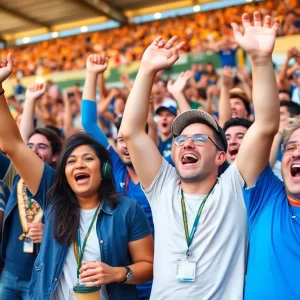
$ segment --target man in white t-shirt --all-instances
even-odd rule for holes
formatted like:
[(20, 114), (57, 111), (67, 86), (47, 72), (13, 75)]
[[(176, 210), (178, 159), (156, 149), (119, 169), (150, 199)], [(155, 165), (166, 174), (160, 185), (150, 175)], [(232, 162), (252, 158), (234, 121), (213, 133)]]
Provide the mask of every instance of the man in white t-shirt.
[(237, 24), (232, 25), (236, 41), (248, 54), (252, 63), (253, 83), (253, 101), (256, 117), (254, 123), (247, 132), (241, 145), (236, 161), (218, 178), (218, 171), (226, 160), (227, 143), (224, 132), (212, 116), (202, 111), (193, 110), (184, 112), (175, 119), (172, 125), (172, 131), (175, 145), (171, 155), (176, 168), (169, 165), (160, 155), (155, 144), (144, 132), (148, 111), (148, 105), (152, 84), (158, 71), (172, 66), (179, 57), (178, 52), (184, 43), (174, 46), (176, 36), (167, 42), (158, 36), (145, 52), (134, 85), (127, 101), (120, 132), (126, 143), (133, 164), (152, 209), (155, 232), (154, 276), (151, 299), (156, 300), (190, 299), (239, 300), (243, 299), (244, 276), (246, 269), (247, 245), (248, 239), (246, 210), (242, 195), (242, 186), (252, 187), (268, 162), (271, 145), (279, 124), (279, 103), (271, 57), (278, 25), (277, 21), (271, 29), (271, 19), (268, 15), (262, 27), (260, 13), (254, 12), (254, 26), (252, 26), (248, 15), (244, 14), (242, 18), (245, 33), (241, 33)]

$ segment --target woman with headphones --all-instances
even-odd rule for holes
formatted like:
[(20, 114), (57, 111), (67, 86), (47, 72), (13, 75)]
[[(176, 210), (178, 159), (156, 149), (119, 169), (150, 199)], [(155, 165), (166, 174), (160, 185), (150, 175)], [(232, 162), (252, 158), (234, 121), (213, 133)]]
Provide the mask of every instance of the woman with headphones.
[(99, 299), (104, 300), (113, 299), (138, 299), (135, 284), (140, 284), (152, 279), (153, 267), (153, 241), (149, 224), (145, 214), (136, 201), (119, 196), (116, 192), (110, 165), (110, 158), (107, 150), (88, 135), (83, 133), (75, 135), (68, 140), (57, 163), (56, 170), (45, 164), (38, 157), (22, 140), (18, 129), (10, 113), (5, 100), (2, 83), (12, 72), (14, 62), (10, 53), (6, 58), (0, 58), (0, 118), (5, 127), (0, 125), (0, 148), (9, 157), (28, 187), (27, 192), (29, 199), (35, 199), (44, 211), (46, 224), (40, 251), (34, 265), (29, 291), (29, 299)]

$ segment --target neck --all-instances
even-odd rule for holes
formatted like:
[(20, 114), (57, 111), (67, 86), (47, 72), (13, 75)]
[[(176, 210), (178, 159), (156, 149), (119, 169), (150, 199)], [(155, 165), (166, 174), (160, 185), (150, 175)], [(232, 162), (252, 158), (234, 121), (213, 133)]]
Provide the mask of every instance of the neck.
[(171, 132), (167, 134), (165, 134), (161, 133), (160, 136), (160, 137), (163, 142), (170, 138), (171, 136), (172, 138), (172, 133)]
[(128, 167), (128, 166), (126, 167), (129, 175), (131, 179), (135, 184), (139, 183), (139, 180), (137, 175), (133, 167)]
[(94, 195), (96, 196), (88, 197), (77, 197), (79, 204), (80, 208), (83, 209), (88, 210), (96, 208), (99, 204), (100, 202), (98, 198), (98, 195)]
[(217, 179), (216, 176), (211, 176), (203, 180), (195, 182), (187, 182), (181, 181), (181, 187), (184, 193), (189, 194), (201, 194), (203, 195), (208, 194), (214, 185)]
[(287, 196), (289, 204), (293, 206), (300, 207), (300, 200), (288, 195)]

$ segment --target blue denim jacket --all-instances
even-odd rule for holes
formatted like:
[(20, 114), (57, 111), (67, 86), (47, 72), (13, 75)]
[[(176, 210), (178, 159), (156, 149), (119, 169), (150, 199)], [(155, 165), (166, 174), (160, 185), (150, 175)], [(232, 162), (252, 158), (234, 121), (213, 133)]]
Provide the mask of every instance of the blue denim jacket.
[[(111, 266), (126, 266), (132, 264), (128, 246), (128, 242), (141, 239), (151, 234), (151, 229), (149, 223), (145, 214), (137, 202), (121, 196), (118, 206), (113, 210), (103, 201), (100, 212), (98, 216), (96, 229), (99, 241), (101, 256), (101, 261)], [(51, 208), (51, 203), (47, 208), (46, 201), (46, 194), (52, 183), (55, 171), (45, 163), (44, 170), (38, 191), (34, 198), (39, 202), (45, 213), (45, 226), (43, 239), (38, 257), (36, 259), (29, 288), (29, 299), (42, 300), (51, 299), (56, 289), (62, 273), (70, 245), (63, 245), (59, 243), (53, 238), (52, 231), (52, 226), (54, 218), (53, 214), (49, 215)], [(108, 297), (113, 300), (129, 300), (139, 299), (135, 285), (112, 283), (106, 286)]]
[[(2, 232), (2, 239), (0, 245), (0, 257), (5, 263), (5, 268), (10, 272), (14, 274), (19, 277), (29, 280), (31, 275), (31, 270), (33, 266), (32, 264), (34, 257), (29, 261), (31, 261), (30, 265), (27, 260), (23, 261), (21, 256), (16, 259), (12, 262), (7, 261), (5, 254), (8, 250), (7, 247), (9, 239), (14, 238), (19, 238), (11, 235), (11, 227), (10, 223), (11, 221), (11, 217), (15, 209), (17, 209), (18, 204), (17, 199), (17, 185), (21, 177), (17, 174), (14, 178), (13, 186), (12, 189), (11, 194), (7, 201), (4, 213), (3, 227)], [(37, 255), (35, 253), (38, 253), (41, 244), (34, 244), (35, 252), (33, 255)], [(42, 221), (44, 224), (44, 217)]]

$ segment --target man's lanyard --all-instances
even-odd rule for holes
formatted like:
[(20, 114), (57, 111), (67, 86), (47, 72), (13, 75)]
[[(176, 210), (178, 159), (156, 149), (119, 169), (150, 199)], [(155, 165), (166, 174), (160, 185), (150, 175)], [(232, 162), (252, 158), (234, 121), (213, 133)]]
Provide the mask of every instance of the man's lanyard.
[(92, 221), (88, 229), (88, 231), (85, 237), (82, 247), (81, 246), (80, 230), (78, 227), (78, 232), (77, 241), (74, 242), (74, 252), (78, 268), (77, 269), (77, 276), (79, 279), (79, 271), (81, 267), (83, 257), (87, 241), (90, 234), (95, 221), (97, 216), (100, 209), (100, 205), (99, 205), (96, 210), (93, 217)]
[(209, 192), (203, 200), (198, 210), (193, 226), (191, 233), (189, 234), (188, 224), (187, 219), (186, 208), (184, 198), (183, 190), (181, 188), (181, 201), (182, 213), (184, 225), (186, 240), (188, 248), (186, 252), (187, 257), (191, 256), (191, 252), (189, 249), (189, 248), (192, 243), (200, 218), (202, 211), (206, 202), (206, 201), (214, 188), (217, 182), (217, 180)]
[(124, 196), (126, 197), (127, 196), (127, 192), (129, 183), (130, 176), (128, 172), (126, 175), (125, 187), (124, 190)]

